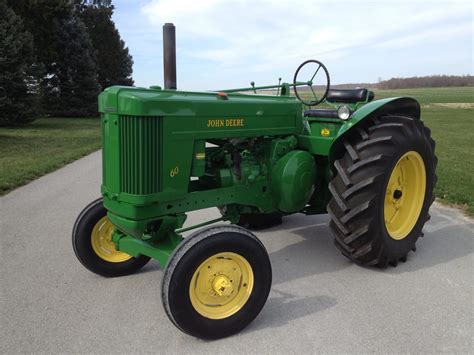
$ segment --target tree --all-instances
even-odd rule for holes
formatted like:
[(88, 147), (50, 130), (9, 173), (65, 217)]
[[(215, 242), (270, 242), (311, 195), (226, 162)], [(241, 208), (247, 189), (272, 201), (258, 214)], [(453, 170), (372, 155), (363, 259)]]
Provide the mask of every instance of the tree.
[(74, 3), (77, 8), (81, 11), (83, 7), (89, 6), (96, 7), (112, 7), (112, 0), (74, 0)]
[(67, 1), (59, 0), (38, 0), (34, 1), (28, 0), (8, 0), (9, 6), (14, 10), (17, 15), (21, 17), (28, 31), (33, 35), (34, 51), (37, 62), (44, 65), (44, 72), (40, 75), (46, 75), (52, 71), (52, 67), (57, 61), (57, 49), (56, 45), (58, 36), (61, 31), (61, 23), (66, 19), (70, 18), (74, 7)]
[(114, 7), (109, 2), (103, 1), (102, 2), (94, 1), (94, 5), (87, 5), (87, 0), (80, 3), (84, 3), (80, 8), (80, 17), (84, 21), (93, 45), (98, 69), (98, 80), (102, 90), (112, 85), (133, 85), (132, 72), (133, 60), (112, 19)]
[(73, 116), (84, 116), (97, 115), (97, 95), (100, 89), (116, 84), (125, 85), (133, 85), (132, 74), (133, 61), (112, 20), (113, 8), (110, 0), (0, 0), (7, 3), (23, 20), (26, 29), (33, 37), (33, 53), (36, 58), (35, 74), (31, 73), (30, 78), (35, 85), (26, 84), (31, 92), (32, 87), (40, 99), (43, 112), (50, 115)]
[(72, 16), (69, 18), (65, 19), (60, 22), (61, 31), (57, 35), (56, 45), (57, 57), (57, 61), (50, 66), (51, 70), (50, 74), (43, 80), (43, 89), (45, 96), (45, 100), (50, 114), (64, 117), (93, 116), (97, 116), (97, 96), (99, 92), (99, 86), (97, 80), (97, 70), (93, 53), (93, 48), (84, 25), (79, 18)]
[(82, 21), (78, 16), (73, 2), (61, 0), (9, 0), (12, 7), (24, 20), (27, 27), (34, 36), (34, 49), (39, 66), (44, 69), (39, 75), (41, 94), (41, 99), (44, 112), (51, 115), (72, 116), (85, 116), (97, 115), (97, 96), (99, 89), (97, 78), (97, 67), (95, 63), (94, 51), (86, 29)]
[(37, 102), (35, 94), (36, 88), (35, 81), (32, 77), (34, 68), (33, 43), (33, 39), (30, 33), (25, 30), (24, 25), (20, 17), (7, 5), (5, 0), (0, 0), (0, 126), (24, 124), (34, 120), (37, 116)]

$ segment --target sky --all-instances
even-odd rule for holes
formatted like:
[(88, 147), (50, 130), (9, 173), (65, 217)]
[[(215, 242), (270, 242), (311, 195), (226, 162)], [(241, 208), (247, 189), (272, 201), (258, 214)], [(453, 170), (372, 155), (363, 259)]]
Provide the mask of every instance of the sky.
[(177, 87), (182, 90), (216, 90), (247, 86), (252, 80), (258, 85), (278, 84), (278, 77), (290, 83), (299, 64), (307, 59), (318, 59), (327, 66), (333, 84), (371, 82), (391, 78), (440, 74), (457, 75), (473, 74), (474, 2), (467, 0), (412, 0), (386, 1), (358, 0), (354, 1), (292, 0), (113, 0), (115, 11), (113, 19), (134, 60), (133, 75), (136, 86), (163, 85), (162, 25), (171, 21), (176, 27), (177, 49)]

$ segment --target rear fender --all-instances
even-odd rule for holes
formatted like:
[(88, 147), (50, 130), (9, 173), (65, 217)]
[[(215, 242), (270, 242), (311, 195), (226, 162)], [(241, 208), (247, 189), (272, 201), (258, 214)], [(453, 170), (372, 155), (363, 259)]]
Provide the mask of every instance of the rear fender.
[(391, 98), (383, 99), (371, 102), (365, 105), (353, 113), (352, 118), (344, 123), (339, 130), (336, 138), (332, 144), (329, 153), (329, 161), (334, 175), (334, 162), (342, 157), (344, 153), (344, 139), (353, 132), (354, 132), (356, 128), (364, 122), (374, 117), (381, 117), (387, 114), (397, 114), (419, 119), (420, 117), (420, 105), (415, 99), (407, 97), (399, 97), (395, 98)]

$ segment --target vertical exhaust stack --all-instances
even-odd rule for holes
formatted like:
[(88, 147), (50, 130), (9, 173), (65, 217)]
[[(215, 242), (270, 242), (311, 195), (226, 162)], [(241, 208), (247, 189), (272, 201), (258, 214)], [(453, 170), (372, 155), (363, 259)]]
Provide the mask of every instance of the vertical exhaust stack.
[(171, 23), (165, 23), (163, 27), (163, 49), (164, 71), (164, 89), (177, 89), (176, 70), (176, 43), (175, 26)]

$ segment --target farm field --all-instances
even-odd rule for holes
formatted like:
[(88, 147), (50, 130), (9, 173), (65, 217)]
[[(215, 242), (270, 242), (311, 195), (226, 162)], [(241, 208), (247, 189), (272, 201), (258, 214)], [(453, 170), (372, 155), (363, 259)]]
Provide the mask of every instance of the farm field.
[(98, 118), (87, 119), (81, 118), (41, 118), (27, 126), (10, 128), (0, 127), (0, 196), (13, 189), (63, 166), (100, 148), (100, 122)]
[[(436, 104), (448, 104), (447, 106), (457, 107), (462, 106), (466, 107), (471, 106), (471, 110), (474, 105), (474, 87), (449, 87), (447, 88), (422, 88), (408, 89), (386, 90), (374, 90), (375, 94), (375, 98), (382, 98), (398, 96), (410, 96), (415, 98), (419, 101), (421, 105)], [(465, 103), (470, 104), (470, 105), (453, 105), (456, 104)]]

